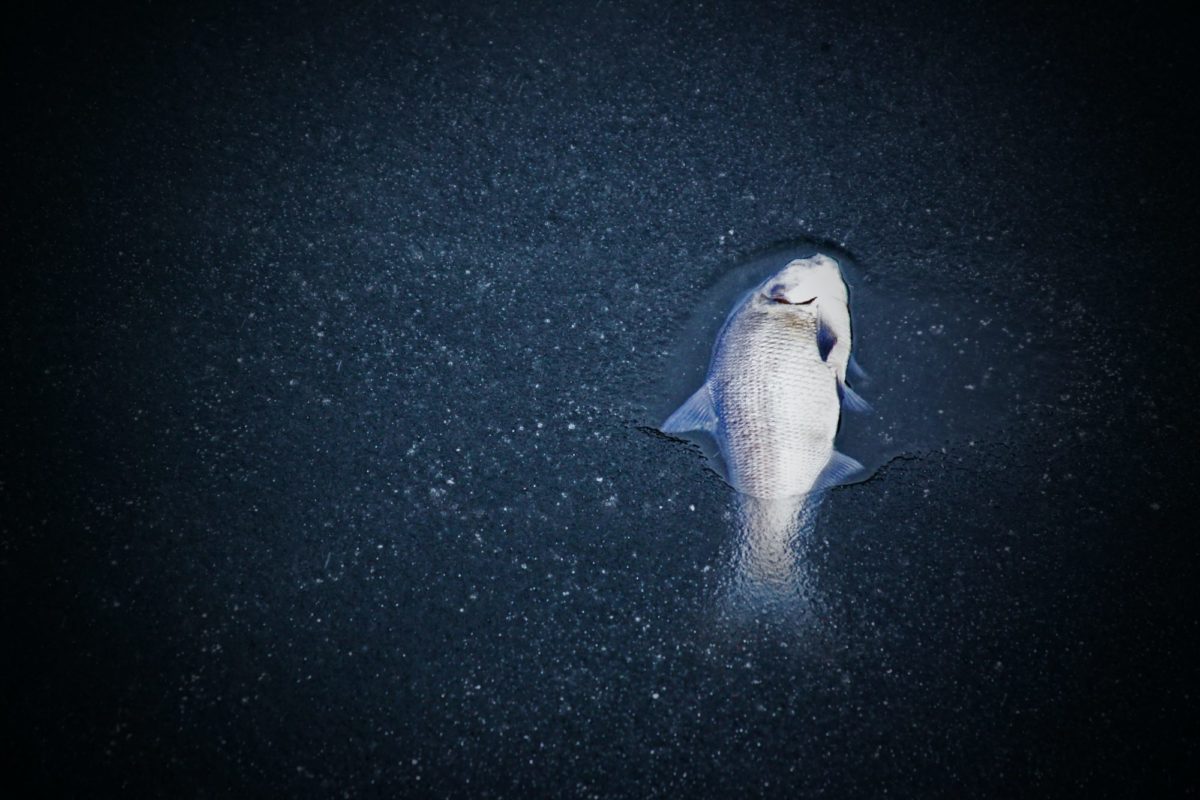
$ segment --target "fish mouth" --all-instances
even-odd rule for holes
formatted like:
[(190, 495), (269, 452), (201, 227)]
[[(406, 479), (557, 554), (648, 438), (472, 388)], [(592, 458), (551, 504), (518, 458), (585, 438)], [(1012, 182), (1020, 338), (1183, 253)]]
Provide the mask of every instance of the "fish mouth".
[(791, 302), (781, 295), (777, 294), (767, 295), (767, 299), (776, 304), (801, 305), (808, 305), (812, 303), (817, 299), (815, 296), (804, 301)]

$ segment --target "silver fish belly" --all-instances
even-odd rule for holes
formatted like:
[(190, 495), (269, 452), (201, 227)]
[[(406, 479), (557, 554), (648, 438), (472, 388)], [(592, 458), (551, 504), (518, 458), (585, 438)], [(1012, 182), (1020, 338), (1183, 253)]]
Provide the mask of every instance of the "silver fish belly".
[(818, 337), (821, 321), (816, 308), (805, 302), (789, 302), (778, 292), (769, 295), (756, 290), (747, 295), (732, 312), (718, 336), (705, 384), (660, 426), (664, 433), (704, 430), (714, 437), (725, 465), (727, 481), (741, 493), (763, 499), (794, 497), (816, 492), (842, 482), (861, 469), (861, 465), (833, 449), (841, 412), (837, 366), (823, 359)]
[(717, 424), (713, 432), (726, 463), (731, 484), (741, 492), (760, 498), (790, 497), (810, 492), (832, 457), (840, 413), (835, 371), (821, 358), (817, 344), (817, 318), (787, 309), (749, 304), (729, 324), (718, 341), (710, 371), (709, 385)]

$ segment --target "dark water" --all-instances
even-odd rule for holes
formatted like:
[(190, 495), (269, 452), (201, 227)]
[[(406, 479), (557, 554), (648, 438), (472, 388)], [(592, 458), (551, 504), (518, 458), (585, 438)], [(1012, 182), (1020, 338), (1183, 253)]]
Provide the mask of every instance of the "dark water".
[[(2, 541), (6, 742), (25, 782), (68, 796), (955, 796), (1187, 794), (1186, 764), (1196, 760), (1194, 464), (1194, 103), (1183, 24), (1145, 10), (1071, 13), (994, 8), (595, 3), (360, 5), (342, 12), (272, 6), (49, 13), (6, 24), (4, 262), (8, 268)], [(804, 613), (727, 613), (720, 600), (744, 553), (731, 494), (694, 449), (647, 432), (688, 320), (737, 265), (810, 235), (853, 257), (857, 348), (880, 419), (857, 428), (880, 467), (870, 480), (829, 493), (812, 534), (791, 545)]]

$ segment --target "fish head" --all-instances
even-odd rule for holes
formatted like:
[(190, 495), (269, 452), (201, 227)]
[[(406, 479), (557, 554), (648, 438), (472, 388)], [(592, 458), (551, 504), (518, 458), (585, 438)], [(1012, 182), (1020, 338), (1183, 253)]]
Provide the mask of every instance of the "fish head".
[(794, 260), (763, 282), (758, 292), (760, 303), (816, 314), (823, 303), (829, 305), (837, 303), (844, 305), (848, 302), (848, 293), (837, 260), (823, 254), (817, 254), (808, 258)]

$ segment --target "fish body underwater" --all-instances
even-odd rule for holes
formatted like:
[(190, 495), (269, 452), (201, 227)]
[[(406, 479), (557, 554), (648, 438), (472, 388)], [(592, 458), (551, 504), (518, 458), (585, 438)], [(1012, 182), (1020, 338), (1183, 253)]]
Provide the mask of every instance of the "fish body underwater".
[(804, 496), (850, 480), (863, 469), (859, 463), (833, 449), (843, 403), (849, 407), (866, 406), (844, 383), (852, 348), (847, 290), (835, 260), (821, 254), (793, 261), (745, 295), (735, 307), (718, 334), (705, 383), (660, 426), (664, 434), (700, 430), (713, 436), (721, 454), (728, 482), (741, 494), (766, 499)]

